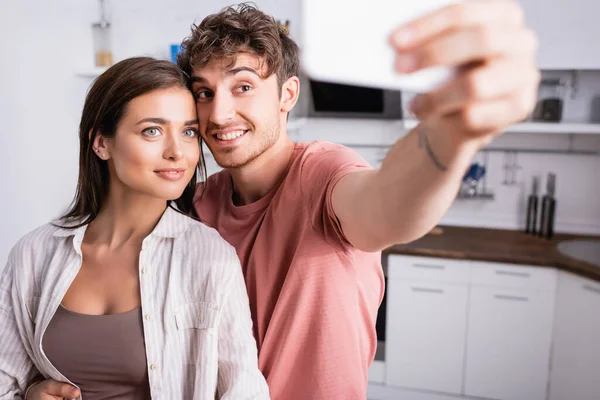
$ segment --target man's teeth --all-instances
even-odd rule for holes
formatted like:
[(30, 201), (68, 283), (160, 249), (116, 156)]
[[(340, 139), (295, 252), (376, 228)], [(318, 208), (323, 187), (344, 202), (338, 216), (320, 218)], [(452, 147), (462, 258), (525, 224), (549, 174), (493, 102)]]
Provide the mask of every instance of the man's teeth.
[(238, 130), (240, 131), (235, 131), (224, 134), (218, 134), (216, 135), (219, 140), (232, 140), (236, 138), (240, 137), (246, 132), (243, 130)]

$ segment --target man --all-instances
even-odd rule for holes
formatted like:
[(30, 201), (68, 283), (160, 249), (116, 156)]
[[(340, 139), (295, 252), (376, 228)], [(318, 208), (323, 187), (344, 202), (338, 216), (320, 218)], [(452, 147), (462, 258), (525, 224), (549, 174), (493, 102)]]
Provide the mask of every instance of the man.
[[(379, 252), (393, 243), (406, 243), (425, 235), (441, 218), (456, 196), (462, 176), (476, 152), (506, 127), (527, 117), (534, 105), (540, 73), (535, 66), (536, 38), (523, 24), (523, 14), (516, 2), (505, 0), (468, 1), (439, 10), (391, 32), (390, 43), (398, 52), (395, 68), (402, 74), (433, 66), (457, 66), (459, 73), (440, 89), (414, 98), (410, 111), (423, 122), (390, 148), (379, 171), (371, 168), (348, 148), (323, 142), (293, 143), (286, 133), (287, 116), (299, 97), (298, 47), (271, 18), (249, 5), (232, 6), (204, 19), (184, 42), (178, 64), (190, 75), (203, 138), (223, 171), (211, 177), (198, 192), (198, 216), (237, 248), (245, 276), (259, 351), (259, 363), (274, 399), (365, 399), (368, 371), (376, 349), (375, 319), (384, 288)], [(58, 383), (47, 381), (32, 388), (37, 394)]]

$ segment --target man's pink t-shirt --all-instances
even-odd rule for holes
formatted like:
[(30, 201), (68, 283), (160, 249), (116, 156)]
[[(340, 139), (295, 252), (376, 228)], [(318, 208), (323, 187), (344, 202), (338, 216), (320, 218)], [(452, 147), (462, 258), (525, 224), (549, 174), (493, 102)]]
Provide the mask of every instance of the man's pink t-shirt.
[(350, 149), (328, 142), (296, 143), (291, 160), (280, 183), (261, 199), (249, 205), (235, 206), (232, 201), (232, 182), (227, 169), (210, 177), (197, 210), (202, 221), (215, 228), (236, 249), (242, 265), (250, 301), (254, 334), (259, 348), (259, 366), (269, 385), (273, 400), (365, 399), (369, 367), (373, 360), (377, 342), (375, 327), (377, 312), (384, 293), (384, 280), (380, 253), (366, 253), (353, 248), (346, 240), (332, 208), (331, 196), (334, 185), (347, 173), (370, 168), (366, 162)]

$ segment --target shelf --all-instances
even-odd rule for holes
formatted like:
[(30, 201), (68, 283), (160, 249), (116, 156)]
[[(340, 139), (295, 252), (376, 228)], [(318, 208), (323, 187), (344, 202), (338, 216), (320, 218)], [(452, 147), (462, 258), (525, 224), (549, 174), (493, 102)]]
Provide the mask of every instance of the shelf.
[(495, 197), (494, 193), (490, 192), (484, 192), (482, 193), (476, 193), (471, 195), (463, 193), (459, 193), (456, 197), (457, 200), (494, 200)]
[(97, 77), (107, 70), (108, 67), (94, 67), (90, 68), (80, 69), (76, 71), (76, 75), (82, 77), (89, 77), (93, 78)]
[[(511, 125), (505, 132), (532, 133), (561, 134), (600, 134), (600, 124), (584, 123), (562, 123), (528, 122)], [(403, 121), (403, 125), (405, 129), (412, 129), (418, 124), (417, 120), (408, 119)]]

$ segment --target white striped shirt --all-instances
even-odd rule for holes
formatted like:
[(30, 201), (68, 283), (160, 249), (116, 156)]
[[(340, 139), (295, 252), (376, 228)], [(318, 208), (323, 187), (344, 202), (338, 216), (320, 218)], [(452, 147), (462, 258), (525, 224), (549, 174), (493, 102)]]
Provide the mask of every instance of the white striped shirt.
[[(153, 232), (144, 239), (139, 259), (139, 275), (144, 336), (148, 363), (149, 382), (152, 399), (269, 399), (268, 387), (258, 367), (256, 342), (252, 334), (252, 325), (246, 289), (239, 260), (234, 249), (215, 230), (168, 207)], [(15, 245), (0, 279), (0, 399), (20, 399), (33, 378), (40, 372), (47, 378), (73, 384), (53, 366), (44, 353), (42, 339), (45, 331), (82, 264), (81, 244), (87, 226), (75, 229), (66, 229), (47, 224), (28, 234)]]

